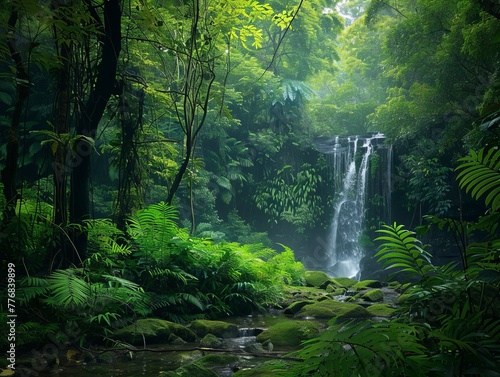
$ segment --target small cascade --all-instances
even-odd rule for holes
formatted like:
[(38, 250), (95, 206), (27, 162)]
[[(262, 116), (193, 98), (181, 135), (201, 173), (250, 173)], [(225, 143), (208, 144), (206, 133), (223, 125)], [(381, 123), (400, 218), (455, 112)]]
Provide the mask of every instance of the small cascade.
[[(378, 216), (381, 220), (390, 221), (390, 204), (392, 156), (392, 147), (383, 144), (384, 135), (379, 133), (371, 135), (341, 137), (337, 136), (333, 139), (328, 139), (317, 143), (318, 150), (329, 155), (333, 170), (333, 178), (334, 200), (331, 224), (329, 231), (327, 246), (327, 272), (334, 276), (340, 276), (355, 277), (359, 269), (359, 263), (365, 252), (360, 244), (360, 238), (366, 226), (365, 221), (367, 209), (367, 200), (376, 195), (382, 199), (383, 205)], [(370, 165), (371, 157), (376, 153), (377, 165), (370, 171)], [(384, 183), (373, 183), (374, 179), (383, 180)]]

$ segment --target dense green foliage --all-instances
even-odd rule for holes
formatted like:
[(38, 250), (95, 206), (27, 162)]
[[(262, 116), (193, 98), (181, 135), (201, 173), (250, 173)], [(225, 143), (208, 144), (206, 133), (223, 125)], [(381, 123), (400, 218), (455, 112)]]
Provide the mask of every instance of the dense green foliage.
[(125, 235), (109, 221), (88, 221), (87, 226), (91, 252), (82, 267), (51, 271), (47, 276), (26, 276), (20, 280), (17, 293), (19, 300), (18, 316), (32, 319), (22, 324), (23, 334), (19, 339), (18, 345), (31, 341), (42, 341), (44, 335), (63, 333), (66, 326), (72, 326), (78, 330), (77, 337), (71, 341), (83, 343), (98, 340), (137, 318), (152, 315), (180, 322), (198, 318), (212, 318), (229, 315), (249, 313), (280, 302), (286, 284), (302, 284), (304, 269), (301, 263), (296, 262), (292, 251), (285, 245), (281, 253), (258, 244), (216, 243), (209, 239), (191, 237), (187, 231), (176, 226), (177, 214), (173, 208), (162, 202), (139, 211), (129, 219)]
[[(278, 304), (286, 284), (302, 284), (304, 266), (295, 260), (293, 249), (305, 257), (322, 248), (332, 212), (331, 168), (327, 157), (317, 151), (315, 141), (321, 136), (383, 132), (394, 146), (393, 221), (379, 230), (379, 261), (409, 281), (396, 318), (382, 322), (335, 322), (318, 338), (307, 342), (299, 355), (306, 359), (297, 373), (355, 375), (498, 375), (499, 246), (500, 170), (500, 10), (494, 0), (354, 0), (330, 3), (324, 0), (297, 1), (213, 0), (77, 0), (65, 1), (11, 0), (0, 9), (0, 189), (0, 245), (3, 271), (8, 263), (16, 264), (18, 312), (20, 323), (18, 345), (40, 342), (47, 336), (56, 336), (63, 342), (86, 344), (102, 340), (141, 317), (158, 317), (178, 322), (248, 313)], [(380, 216), (371, 213), (359, 242), (368, 249), (372, 247), (371, 232), (380, 227)], [(370, 177), (375, 179), (383, 168), (375, 153), (370, 160)], [(443, 265), (435, 260), (438, 253), (455, 253), (457, 262)], [(422, 244), (439, 236), (441, 250)], [(381, 198), (366, 198), (372, 207), (380, 206)], [(5, 324), (5, 299), (0, 304)]]

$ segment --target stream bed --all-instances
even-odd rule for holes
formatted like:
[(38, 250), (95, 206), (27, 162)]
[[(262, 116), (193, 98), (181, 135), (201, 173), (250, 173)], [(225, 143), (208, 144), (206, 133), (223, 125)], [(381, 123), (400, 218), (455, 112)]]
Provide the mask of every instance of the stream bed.
[[(228, 317), (222, 320), (226, 326), (231, 326), (235, 331), (228, 337), (220, 335), (217, 346), (203, 345), (200, 334), (191, 341), (180, 344), (168, 343), (156, 344), (150, 341), (142, 346), (142, 337), (139, 345), (131, 346), (130, 350), (116, 348), (103, 351), (92, 350), (93, 357), (84, 358), (83, 353), (70, 346), (57, 348), (54, 344), (37, 351), (33, 350), (30, 355), (18, 364), (17, 375), (21, 376), (60, 377), (84, 377), (181, 376), (200, 377), (196, 372), (185, 372), (194, 360), (197, 364), (205, 362), (203, 368), (209, 369), (209, 376), (230, 377), (239, 370), (252, 369), (261, 365), (265, 361), (278, 358), (301, 347), (297, 341), (293, 346), (275, 345), (278, 338), (274, 338), (274, 345), (270, 340), (262, 342), (262, 336), (257, 341), (257, 336), (267, 330), (294, 324), (302, 329), (313, 326), (316, 332), (305, 339), (316, 336), (317, 332), (327, 327), (327, 323), (335, 314), (326, 313), (309, 315), (309, 308), (320, 310), (339, 310), (339, 306), (345, 308), (354, 306), (358, 312), (377, 303), (391, 308), (400, 294), (394, 289), (386, 287), (372, 288), (365, 284), (359, 289), (344, 289), (341, 294), (328, 292), (321, 288), (298, 288), (290, 293), (292, 298), (286, 310), (269, 309), (266, 313), (246, 316)], [(381, 297), (375, 302), (366, 302), (366, 295), (378, 291)], [(50, 362), (40, 356), (51, 353), (55, 355)], [(291, 332), (281, 330), (284, 338), (294, 337)], [(379, 312), (373, 312), (370, 317), (375, 320)], [(170, 372), (185, 370), (180, 374)], [(356, 301), (357, 305), (345, 301)], [(295, 305), (295, 311), (290, 309)]]

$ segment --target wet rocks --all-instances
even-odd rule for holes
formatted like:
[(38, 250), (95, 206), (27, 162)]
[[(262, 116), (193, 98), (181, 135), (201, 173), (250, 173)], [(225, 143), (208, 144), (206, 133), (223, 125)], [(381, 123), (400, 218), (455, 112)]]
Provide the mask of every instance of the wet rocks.
[(325, 282), (329, 282), (331, 280), (330, 278), (325, 272), (321, 271), (306, 271), (305, 274), (305, 279), (307, 286), (312, 287), (321, 287)]
[[(179, 338), (188, 342), (195, 341), (196, 337), (194, 332), (184, 326), (165, 320), (153, 318), (149, 318), (145, 319), (138, 319), (135, 323), (118, 330), (114, 334), (114, 338), (135, 345), (147, 343), (169, 343), (171, 340)], [(171, 337), (172, 333), (177, 337)]]
[(223, 344), (222, 340), (210, 333), (208, 333), (201, 339), (200, 344), (203, 347), (216, 348), (220, 348)]
[(317, 323), (306, 321), (299, 321), (295, 320), (291, 321), (288, 320), (272, 326), (257, 336), (257, 341), (263, 343), (269, 340), (276, 348), (285, 347), (283, 348), (297, 347), (304, 340), (310, 339), (319, 335), (319, 328)]
[(329, 299), (304, 306), (295, 316), (295, 318), (307, 318), (322, 319), (343, 318), (341, 319), (350, 318), (364, 318), (372, 316), (362, 306), (352, 303), (346, 303), (331, 299)]
[(208, 334), (212, 334), (220, 338), (234, 338), (239, 336), (239, 330), (237, 326), (233, 324), (227, 323), (222, 321), (212, 320), (196, 320), (191, 323), (189, 327), (197, 336), (201, 338)]

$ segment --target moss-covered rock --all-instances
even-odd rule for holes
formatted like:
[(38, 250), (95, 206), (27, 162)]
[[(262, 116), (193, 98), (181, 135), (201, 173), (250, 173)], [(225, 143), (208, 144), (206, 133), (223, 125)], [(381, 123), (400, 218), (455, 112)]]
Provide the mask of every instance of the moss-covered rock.
[(369, 288), (380, 288), (382, 287), (382, 283), (380, 281), (376, 280), (364, 280), (356, 283), (352, 288), (356, 290), (359, 290)]
[(284, 314), (287, 315), (293, 315), (297, 313), (303, 306), (314, 303), (316, 301), (310, 300), (300, 300), (295, 302), (294, 302), (284, 309)]
[(183, 366), (177, 369), (174, 373), (170, 372), (167, 376), (186, 377), (219, 377), (216, 373), (202, 365), (198, 364), (198, 362), (194, 362)]
[(285, 287), (286, 293), (288, 297), (283, 303), (283, 307), (286, 307), (297, 301), (306, 301), (311, 300), (315, 301), (319, 298), (328, 294), (325, 290), (314, 287), (307, 287), (303, 286), (301, 287)]
[(330, 280), (336, 286), (340, 288), (349, 288), (355, 285), (358, 281), (356, 280), (345, 277), (337, 277)]
[(304, 306), (295, 316), (297, 318), (309, 318), (309, 317), (321, 319), (329, 319), (334, 317), (341, 318), (355, 318), (370, 317), (371, 315), (362, 306), (352, 303), (341, 302), (331, 299), (333, 300), (327, 300)]
[(319, 332), (318, 325), (315, 323), (307, 321), (285, 321), (274, 325), (257, 336), (257, 341), (264, 342), (268, 340), (273, 343), (274, 347), (296, 347), (303, 341), (318, 336)]
[[(225, 367), (236, 364), (239, 360), (237, 356), (228, 354), (208, 354), (195, 361), (194, 363), (199, 365), (205, 368), (212, 369), (223, 367)], [(196, 375), (192, 377), (197, 377)]]
[(305, 280), (307, 285), (311, 287), (321, 287), (325, 282), (329, 282), (331, 280), (330, 278), (325, 272), (321, 271), (306, 271), (305, 274)]
[(391, 307), (390, 305), (384, 304), (373, 304), (366, 308), (366, 309), (371, 315), (379, 317), (388, 317), (392, 316), (395, 311), (395, 308)]
[(392, 281), (387, 284), (387, 286), (388, 288), (397, 289), (401, 287), (403, 285), (400, 282), (396, 281)]
[(396, 303), (396, 304), (400, 305), (404, 303), (409, 300), (409, 299), (411, 295), (409, 294), (402, 294), (397, 298)]
[(182, 345), (187, 343), (187, 342), (178, 336), (172, 333), (171, 333), (168, 340), (170, 344), (177, 345)]
[(329, 294), (333, 296), (344, 295), (346, 292), (346, 288), (342, 287), (338, 287), (333, 284), (330, 283), (326, 288), (326, 290)]
[(264, 348), (263, 344), (259, 343), (253, 343), (245, 346), (245, 348), (244, 348), (247, 353), (254, 354), (263, 354), (268, 352), (269, 350)]
[(381, 289), (377, 288), (376, 289), (372, 289), (362, 294), (361, 297), (364, 300), (374, 302), (382, 301), (384, 297), (383, 291)]
[(239, 336), (239, 331), (237, 326), (233, 324), (227, 323), (222, 321), (208, 320), (195, 320), (190, 324), (189, 328), (195, 332), (200, 338), (203, 337), (209, 333), (221, 338), (231, 338)]
[(171, 338), (170, 335), (173, 334), (186, 341), (193, 341), (197, 338), (193, 331), (179, 324), (160, 319), (150, 318), (146, 319), (139, 319), (135, 323), (118, 330), (114, 334), (114, 338), (133, 344), (143, 344), (144, 339), (148, 343), (168, 343)]
[(201, 339), (200, 344), (202, 347), (217, 348), (221, 347), (223, 343), (222, 342), (221, 340), (214, 335), (209, 333), (210, 334), (207, 334)]
[(248, 369), (243, 369), (238, 371), (231, 376), (233, 377), (295, 377), (296, 375), (292, 368), (293, 364), (289, 362), (273, 360), (274, 361), (268, 361), (259, 366)]

